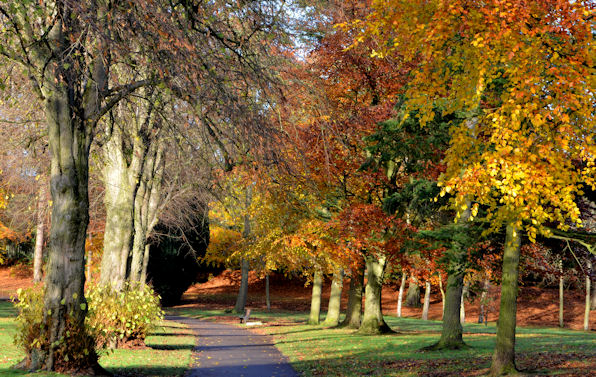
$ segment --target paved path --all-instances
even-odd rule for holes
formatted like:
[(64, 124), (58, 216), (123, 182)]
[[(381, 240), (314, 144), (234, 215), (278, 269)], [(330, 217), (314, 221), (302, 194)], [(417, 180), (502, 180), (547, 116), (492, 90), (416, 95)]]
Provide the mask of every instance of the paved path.
[(166, 316), (166, 319), (184, 323), (195, 332), (198, 338), (198, 344), (193, 353), (193, 365), (187, 376), (192, 377), (214, 377), (218, 376), (251, 377), (297, 377), (298, 375), (289, 364), (287, 360), (274, 346), (270, 337), (254, 333), (237, 326), (183, 317)]

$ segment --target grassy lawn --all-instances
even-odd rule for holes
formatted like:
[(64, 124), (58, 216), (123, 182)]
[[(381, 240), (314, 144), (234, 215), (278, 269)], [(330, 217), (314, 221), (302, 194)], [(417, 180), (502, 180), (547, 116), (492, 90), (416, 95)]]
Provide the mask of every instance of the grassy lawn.
[[(191, 351), (195, 344), (195, 338), (189, 330), (184, 325), (168, 321), (163, 321), (146, 341), (147, 347), (143, 349), (125, 350), (127, 349), (116, 350), (102, 354), (100, 358), (100, 364), (108, 370), (118, 376), (182, 376), (190, 364)], [(0, 376), (55, 377), (62, 375), (54, 373), (27, 373), (10, 369), (10, 367), (22, 359), (23, 355), (13, 344), (13, 336), (16, 330), (13, 318), (17, 313), (9, 302), (0, 301)]]
[[(355, 336), (352, 330), (334, 329), (305, 325), (306, 314), (279, 312), (270, 313), (254, 311), (250, 320), (261, 320), (266, 324), (259, 329), (274, 336), (275, 344), (289, 359), (295, 368), (305, 376), (356, 376), (371, 375), (394, 376), (480, 376), (487, 373), (494, 345), (496, 328), (494, 323), (487, 326), (479, 324), (466, 324), (464, 328), (464, 339), (471, 348), (463, 351), (419, 352), (420, 348), (431, 344), (440, 338), (441, 322), (406, 318), (386, 317), (386, 322), (399, 333), (383, 336)], [(549, 375), (586, 376), (596, 370), (596, 334), (577, 331), (548, 328), (518, 328), (516, 342), (518, 366), (529, 375)], [(177, 309), (176, 314), (202, 318), (235, 316), (217, 310), (203, 311), (188, 309)]]

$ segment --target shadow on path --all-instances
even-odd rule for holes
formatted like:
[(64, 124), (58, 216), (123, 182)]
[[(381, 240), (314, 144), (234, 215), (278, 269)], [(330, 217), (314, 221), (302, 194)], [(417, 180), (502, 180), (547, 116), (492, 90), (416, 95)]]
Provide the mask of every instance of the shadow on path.
[(184, 317), (167, 316), (166, 319), (186, 324), (198, 336), (198, 344), (193, 353), (192, 369), (185, 376), (190, 377), (214, 377), (218, 376), (255, 377), (298, 377), (298, 375), (290, 365), (287, 360), (274, 346), (270, 337), (254, 333), (236, 326)]

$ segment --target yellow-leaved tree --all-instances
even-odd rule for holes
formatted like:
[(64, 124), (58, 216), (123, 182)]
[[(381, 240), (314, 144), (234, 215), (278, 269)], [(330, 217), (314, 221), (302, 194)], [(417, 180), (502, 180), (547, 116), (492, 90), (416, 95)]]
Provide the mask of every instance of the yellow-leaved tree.
[(595, 99), (596, 78), (594, 64), (595, 3), (588, 0), (491, 0), (483, 1), (459, 0), (445, 1), (373, 0), (369, 17), (347, 26), (358, 32), (354, 44), (370, 39), (376, 42), (372, 55), (383, 58), (389, 55), (413, 66), (406, 96), (409, 109), (418, 111), (422, 124), (433, 118), (433, 105), (438, 103), (445, 113), (464, 113), (469, 121), (452, 126), (450, 147), (446, 157), (447, 170), (441, 178), (444, 193), (454, 194), (453, 204), (461, 212), (471, 206), (471, 219), (477, 216), (479, 207), (484, 209), (492, 231), (506, 227), (501, 300), (496, 344), (490, 375), (502, 375), (516, 371), (514, 355), (517, 287), (521, 234), (525, 232), (531, 242), (540, 234), (550, 235), (547, 226), (555, 225), (564, 230), (571, 225), (581, 226), (576, 199), (585, 187), (596, 188)]

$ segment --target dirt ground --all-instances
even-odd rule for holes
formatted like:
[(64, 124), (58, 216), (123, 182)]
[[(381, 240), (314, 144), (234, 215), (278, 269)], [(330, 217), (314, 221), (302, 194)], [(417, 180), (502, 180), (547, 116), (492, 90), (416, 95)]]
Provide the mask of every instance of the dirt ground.
[[(530, 326), (553, 327), (558, 326), (558, 289), (521, 286), (518, 301), (517, 321), (520, 326)], [(183, 296), (183, 306), (191, 306), (205, 308), (228, 308), (233, 307), (240, 282), (240, 271), (225, 270), (222, 274), (211, 279), (207, 282), (190, 287)], [(282, 275), (275, 274), (270, 277), (271, 306), (275, 309), (306, 311), (310, 306), (311, 286), (305, 286), (303, 280), (287, 278)], [(564, 304), (565, 328), (582, 329), (585, 304), (584, 292), (576, 290), (566, 290)], [(250, 273), (247, 306), (253, 308), (265, 308), (265, 279)], [(387, 285), (382, 290), (383, 312), (388, 315), (395, 315), (398, 295), (398, 286)], [(490, 291), (489, 322), (497, 321), (500, 296), (499, 287), (493, 286)], [(442, 315), (441, 295), (438, 290), (431, 293), (429, 319), (440, 320)], [(479, 299), (465, 301), (466, 315), (466, 322), (477, 322), (479, 313)], [(402, 312), (403, 317), (420, 317), (423, 309), (403, 307)], [(329, 297), (330, 279), (327, 279), (324, 284), (322, 305), (324, 311)], [(347, 292), (350, 281), (346, 279), (342, 296), (342, 311), (347, 305)], [(596, 311), (592, 311), (590, 321), (590, 329), (596, 332)]]
[[(539, 326), (554, 327), (558, 325), (558, 289), (522, 286), (518, 300), (517, 322), (521, 326)], [(228, 308), (233, 307), (240, 282), (240, 272), (227, 270), (203, 284), (195, 284), (184, 293), (182, 307), (189, 306), (205, 308)], [(311, 286), (304, 286), (304, 280), (286, 277), (280, 274), (275, 274), (270, 277), (271, 304), (273, 309), (304, 311), (309, 310), (310, 302)], [(565, 327), (580, 330), (583, 326), (585, 293), (577, 290), (565, 290)], [(17, 271), (6, 268), (0, 268), (0, 299), (6, 299), (18, 289), (33, 286), (32, 280), (27, 271)], [(250, 273), (247, 306), (253, 308), (265, 308), (265, 279)], [(388, 315), (395, 315), (396, 309), (398, 286), (386, 285), (382, 291), (383, 312)], [(440, 320), (442, 313), (441, 295), (437, 290), (432, 292), (428, 319)], [(490, 289), (489, 322), (496, 321), (498, 317), (499, 297), (499, 288), (495, 286)], [(476, 322), (479, 314), (479, 299), (465, 301), (466, 315), (466, 322)], [(403, 307), (402, 312), (403, 317), (420, 317), (423, 309)], [(330, 278), (324, 283), (322, 307), (324, 312), (329, 296)], [(342, 295), (342, 311), (347, 305), (347, 293), (349, 282), (346, 278)], [(592, 311), (590, 318), (590, 329), (596, 332), (596, 311)]]

